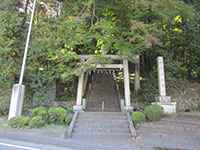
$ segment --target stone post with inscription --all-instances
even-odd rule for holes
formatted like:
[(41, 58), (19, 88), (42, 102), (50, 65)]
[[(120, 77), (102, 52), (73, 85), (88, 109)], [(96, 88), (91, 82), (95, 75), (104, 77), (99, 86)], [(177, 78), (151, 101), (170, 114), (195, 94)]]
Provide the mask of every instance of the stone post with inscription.
[(164, 113), (169, 113), (167, 114), (174, 113), (176, 112), (176, 103), (172, 102), (171, 101), (171, 97), (166, 95), (166, 90), (165, 77), (164, 62), (163, 57), (158, 57), (157, 59), (158, 71), (158, 75), (159, 91), (159, 96), (158, 98), (159, 102), (157, 104), (161, 105), (163, 107), (164, 111)]

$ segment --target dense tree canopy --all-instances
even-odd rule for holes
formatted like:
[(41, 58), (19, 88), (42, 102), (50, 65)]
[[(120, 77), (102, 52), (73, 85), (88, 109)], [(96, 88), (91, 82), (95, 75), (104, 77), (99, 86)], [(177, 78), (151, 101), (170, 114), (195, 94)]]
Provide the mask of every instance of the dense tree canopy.
[[(29, 53), (25, 79), (26, 84), (30, 86), (34, 91), (37, 87), (46, 86), (56, 80), (68, 81), (82, 69), (88, 68), (88, 65), (95, 63), (97, 61), (102, 61), (101, 56), (107, 54), (115, 54), (127, 56), (131, 61), (135, 54), (140, 54), (143, 62), (143, 68), (144, 76), (146, 77), (155, 71), (156, 63), (156, 57), (160, 55), (165, 56), (166, 67), (168, 74), (167, 78), (181, 78), (193, 80), (200, 80), (200, 51), (199, 47), (200, 39), (200, 18), (198, 1), (164, 0), (70, 0), (63, 1), (61, 15), (57, 17), (50, 17), (46, 15), (39, 3), (41, 0), (39, 0), (33, 26), (32, 38)], [(20, 13), (16, 8), (16, 3), (11, 0), (3, 0), (0, 5), (0, 75), (0, 81), (11, 83), (15, 82), (19, 75), (19, 71), (22, 57), (29, 16), (25, 13)], [(96, 54), (98, 57), (81, 65), (78, 55), (80, 54)], [(53, 0), (43, 0), (50, 8)]]

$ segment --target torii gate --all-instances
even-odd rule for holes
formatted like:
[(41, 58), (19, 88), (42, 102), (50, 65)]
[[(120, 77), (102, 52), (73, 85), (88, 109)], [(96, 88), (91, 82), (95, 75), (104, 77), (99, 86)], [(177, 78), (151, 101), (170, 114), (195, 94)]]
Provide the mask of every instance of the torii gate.
[[(96, 65), (96, 69), (123, 69), (124, 83), (124, 89), (125, 103), (124, 110), (128, 111), (132, 111), (133, 109), (133, 107), (131, 105), (131, 101), (130, 94), (131, 96), (130, 88), (129, 73), (128, 60), (127, 58), (116, 55), (106, 55), (103, 57), (113, 60), (121, 60), (122, 63), (116, 64), (98, 64)], [(82, 72), (79, 76), (77, 92), (76, 104), (73, 108), (74, 111), (82, 111), (83, 109), (83, 95), (84, 87), (87, 81), (85, 78), (85, 73), (87, 72)], [(135, 65), (136, 63), (135, 70), (135, 89), (136, 93), (138, 91), (140, 87), (140, 82), (139, 67), (139, 55), (137, 55), (133, 58)], [(91, 55), (80, 55), (81, 60), (84, 61), (93, 56)]]

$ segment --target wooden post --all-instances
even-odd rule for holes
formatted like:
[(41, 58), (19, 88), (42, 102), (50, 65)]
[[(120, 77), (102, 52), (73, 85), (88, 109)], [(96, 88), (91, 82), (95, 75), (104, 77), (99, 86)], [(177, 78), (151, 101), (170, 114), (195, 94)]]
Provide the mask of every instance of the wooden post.
[(126, 59), (123, 60), (124, 70), (124, 88), (125, 102), (125, 108), (127, 111), (131, 111), (132, 110), (130, 96), (130, 88), (129, 79), (129, 75), (128, 60)]
[(80, 77), (79, 75), (78, 85), (77, 94), (76, 105), (73, 107), (74, 111), (81, 111), (82, 109), (82, 98), (83, 94), (82, 96), (83, 92), (83, 88), (84, 78), (84, 73), (81, 73)]
[(135, 87), (134, 85), (135, 89), (135, 93), (137, 94), (137, 93), (140, 88), (140, 57), (138, 54), (136, 57), (135, 70)]

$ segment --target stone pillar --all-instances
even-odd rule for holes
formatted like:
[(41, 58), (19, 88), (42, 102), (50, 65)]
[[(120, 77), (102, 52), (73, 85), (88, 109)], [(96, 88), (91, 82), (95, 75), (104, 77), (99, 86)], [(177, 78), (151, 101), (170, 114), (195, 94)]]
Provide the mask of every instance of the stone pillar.
[(123, 60), (124, 72), (124, 88), (125, 102), (125, 109), (128, 111), (132, 111), (133, 109), (132, 105), (131, 107), (130, 92), (130, 88), (129, 75), (128, 60), (126, 59)]
[(83, 92), (84, 76), (84, 73), (80, 73), (82, 74), (79, 76), (78, 84), (77, 95), (76, 101), (76, 105), (73, 107), (74, 111), (81, 111), (82, 109), (82, 97), (83, 95), (82, 96)]
[(23, 101), (25, 89), (25, 86), (24, 85), (16, 84), (13, 86), (11, 99), (10, 103), (10, 107), (9, 111), (8, 120), (9, 120), (14, 117), (18, 117), (21, 116), (23, 105)]
[(158, 57), (157, 59), (158, 71), (158, 75), (159, 91), (159, 101), (162, 103), (170, 103), (171, 101), (170, 97), (167, 97), (166, 94), (166, 88), (165, 79), (164, 64), (163, 57)]
[(158, 57), (157, 59), (158, 71), (158, 75), (159, 91), (159, 98), (158, 96), (159, 101), (158, 104), (162, 106), (164, 108), (164, 112), (167, 113), (175, 113), (176, 111), (176, 103), (172, 103), (171, 101), (171, 97), (170, 96), (166, 96), (166, 89), (165, 78), (164, 63), (163, 57)]
[(140, 56), (138, 55), (136, 56), (135, 69), (135, 86), (134, 84), (135, 90), (136, 95), (137, 93), (140, 88)]

